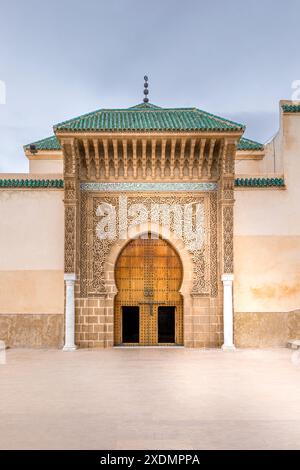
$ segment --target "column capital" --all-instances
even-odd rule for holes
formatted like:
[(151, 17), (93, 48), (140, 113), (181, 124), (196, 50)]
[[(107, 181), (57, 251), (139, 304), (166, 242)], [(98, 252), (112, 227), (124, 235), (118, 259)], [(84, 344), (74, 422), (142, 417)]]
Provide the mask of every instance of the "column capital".
[(67, 281), (76, 281), (76, 273), (64, 273), (64, 280)]
[(233, 282), (234, 278), (234, 274), (228, 273), (222, 275), (221, 279), (223, 283), (228, 282)]

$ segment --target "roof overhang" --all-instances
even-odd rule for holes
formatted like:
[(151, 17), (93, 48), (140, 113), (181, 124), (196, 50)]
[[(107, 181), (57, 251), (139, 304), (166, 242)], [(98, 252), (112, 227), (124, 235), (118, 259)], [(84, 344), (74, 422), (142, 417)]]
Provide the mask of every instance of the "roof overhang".
[(153, 131), (135, 132), (129, 131), (123, 132), (117, 131), (113, 132), (97, 131), (98, 132), (92, 131), (86, 132), (82, 131), (78, 132), (70, 131), (56, 131), (55, 134), (60, 142), (64, 139), (80, 139), (107, 138), (111, 139), (124, 138), (134, 139), (135, 138), (180, 138), (187, 138), (214, 137), (218, 138), (225, 137), (235, 140), (240, 138), (244, 132), (244, 129), (239, 131), (192, 131), (188, 132), (182, 131), (178, 132), (164, 131)]
[(29, 161), (30, 160), (62, 160), (63, 158), (63, 154), (62, 150), (38, 150), (34, 153), (32, 153), (29, 149), (25, 149), (25, 154)]
[(235, 158), (237, 160), (261, 160), (264, 158), (265, 154), (265, 152), (261, 150), (237, 150)]

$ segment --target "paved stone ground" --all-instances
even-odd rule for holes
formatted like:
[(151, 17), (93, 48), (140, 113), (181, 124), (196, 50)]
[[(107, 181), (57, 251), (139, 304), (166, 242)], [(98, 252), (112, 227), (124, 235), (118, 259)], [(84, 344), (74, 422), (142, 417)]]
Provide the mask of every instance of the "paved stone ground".
[(65, 353), (55, 350), (7, 350), (7, 365), (0, 365), (0, 449), (7, 449), (254, 449), (300, 449), (300, 356), (292, 356), (291, 350), (241, 350), (234, 353), (224, 353), (218, 350), (152, 349), (115, 349), (109, 350), (79, 350), (73, 353)]

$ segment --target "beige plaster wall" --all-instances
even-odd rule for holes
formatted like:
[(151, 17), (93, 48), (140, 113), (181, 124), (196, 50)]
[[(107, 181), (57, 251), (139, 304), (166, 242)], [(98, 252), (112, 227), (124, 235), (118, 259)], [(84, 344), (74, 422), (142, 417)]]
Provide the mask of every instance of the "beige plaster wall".
[(0, 271), (0, 313), (9, 314), (17, 313), (40, 314), (52, 314), (63, 313), (64, 287), (64, 278), (63, 271), (55, 270), (20, 270), (16, 271)]
[(235, 189), (235, 201), (234, 241), (235, 267), (234, 303), (235, 313), (246, 312), (290, 312), (300, 308), (300, 171), (300, 114), (281, 114), (281, 127), (275, 138), (267, 146), (265, 159), (259, 162), (262, 174), (272, 171), (283, 172), (286, 184), (286, 190), (274, 189)]
[(235, 171), (237, 178), (241, 175), (247, 175), (252, 176), (250, 175), (255, 175), (255, 176), (261, 172), (261, 162), (258, 160), (254, 160), (246, 159), (247, 158), (243, 159), (236, 160), (235, 165)]
[(36, 174), (60, 174), (62, 178), (63, 172), (63, 160), (61, 159), (40, 159), (38, 160), (29, 160), (29, 172), (31, 175)]
[(0, 314), (26, 313), (35, 314), (63, 314), (64, 294), (63, 274), (64, 258), (64, 226), (63, 191), (59, 190), (31, 189), (22, 190), (16, 189), (0, 189)]
[(239, 236), (234, 238), (235, 272), (234, 294), (235, 312), (287, 312), (300, 308), (300, 236), (260, 236)]

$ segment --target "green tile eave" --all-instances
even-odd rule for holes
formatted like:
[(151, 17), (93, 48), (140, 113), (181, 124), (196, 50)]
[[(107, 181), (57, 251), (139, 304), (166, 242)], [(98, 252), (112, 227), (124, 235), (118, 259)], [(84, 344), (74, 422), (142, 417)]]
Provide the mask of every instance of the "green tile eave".
[(283, 113), (296, 113), (300, 112), (300, 104), (295, 105), (291, 104), (284, 104), (280, 107), (282, 107)]
[(276, 187), (283, 188), (285, 187), (285, 182), (283, 177), (280, 178), (277, 177), (273, 178), (236, 178), (235, 181), (235, 187), (245, 187), (250, 188), (254, 187), (259, 188)]
[[(0, 179), (0, 188), (24, 188), (33, 189), (37, 188), (44, 189), (52, 189), (50, 188), (63, 189), (64, 187), (64, 179), (55, 179), (51, 180), (47, 179)], [(285, 188), (285, 183), (284, 178), (235, 178), (235, 187), (258, 188), (265, 188), (269, 187), (278, 188)]]
[(39, 188), (49, 189), (54, 188), (64, 188), (64, 179), (0, 179), (0, 188), (32, 188), (30, 189)]
[[(61, 146), (59, 141), (55, 135), (53, 136), (31, 143), (36, 146), (37, 150), (61, 150)], [(237, 146), (237, 150), (245, 150), (243, 151), (252, 150), (263, 150), (264, 148), (263, 144), (257, 142), (249, 139), (241, 138)], [(31, 144), (24, 145), (24, 150), (28, 150)]]
[(35, 145), (37, 150), (60, 150), (61, 148), (60, 143), (55, 135), (37, 141), (29, 144), (24, 145), (24, 150), (28, 150), (30, 147), (30, 145)]
[[(55, 136), (48, 137), (32, 143), (32, 144), (36, 145), (37, 150), (60, 150), (61, 148), (60, 143), (56, 136), (54, 135)], [(240, 150), (263, 150), (264, 148), (263, 144), (257, 142), (249, 139), (243, 138), (241, 138), (238, 144), (237, 149)], [(24, 146), (24, 150), (30, 149), (29, 148), (31, 144), (28, 144)]]
[(86, 131), (190, 131), (244, 131), (245, 127), (241, 124), (235, 122), (195, 108), (160, 108), (155, 105), (142, 103), (133, 107), (124, 109), (100, 109), (90, 113), (59, 123), (54, 126), (54, 131), (67, 130), (71, 132)]
[(239, 141), (238, 145), (237, 146), (237, 150), (244, 151), (251, 150), (256, 151), (260, 151), (264, 150), (264, 145), (260, 143), (250, 139), (244, 138), (242, 137)]

